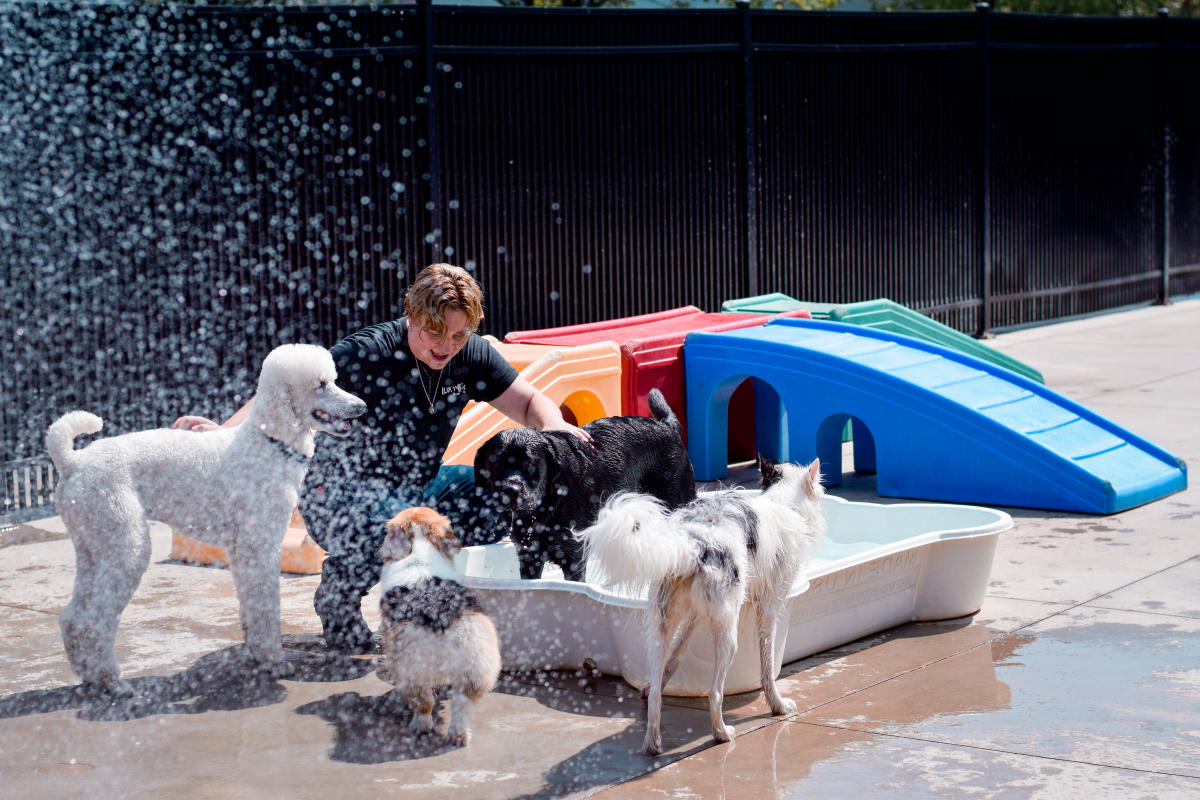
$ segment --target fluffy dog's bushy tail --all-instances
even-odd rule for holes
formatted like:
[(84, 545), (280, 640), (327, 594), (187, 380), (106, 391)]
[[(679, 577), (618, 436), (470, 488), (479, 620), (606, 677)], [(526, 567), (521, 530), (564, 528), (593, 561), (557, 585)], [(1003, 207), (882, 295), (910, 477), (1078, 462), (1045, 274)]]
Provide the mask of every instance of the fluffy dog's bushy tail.
[(648, 405), (654, 419), (673, 427), (677, 433), (682, 434), (682, 427), (673, 410), (659, 389), (655, 388), (650, 390), (647, 397)]
[(73, 445), (74, 439), (80, 435), (99, 432), (103, 426), (101, 418), (89, 412), (83, 411), (73, 411), (64, 415), (49, 426), (45, 440), (46, 447), (53, 462), (59, 473), (65, 477), (73, 471), (77, 461)]
[[(629, 492), (615, 495), (600, 510), (596, 523), (575, 535), (583, 542), (588, 559), (589, 581), (628, 587), (643, 587), (672, 576), (687, 574), (695, 569), (696, 555), (687, 536), (667, 523), (668, 513), (662, 502), (650, 495)], [(592, 569), (597, 569), (600, 574), (592, 575)]]

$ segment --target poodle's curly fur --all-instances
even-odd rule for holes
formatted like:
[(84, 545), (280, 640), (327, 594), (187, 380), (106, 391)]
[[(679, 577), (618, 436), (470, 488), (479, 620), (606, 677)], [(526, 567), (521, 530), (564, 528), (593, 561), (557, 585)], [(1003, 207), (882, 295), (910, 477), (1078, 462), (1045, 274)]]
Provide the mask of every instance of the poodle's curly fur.
[(279, 567), (282, 541), (312, 454), (316, 431), (347, 436), (353, 418), (366, 412), (365, 402), (335, 386), (336, 370), (328, 350), (312, 345), (283, 345), (265, 358), (248, 420), (238, 427), (203, 433), (169, 429), (136, 432), (97, 441), (79, 450), (72, 449), (75, 437), (101, 431), (102, 419), (85, 411), (70, 411), (48, 427), (46, 447), (61, 476), (55, 502), (77, 552), (73, 596), (60, 616), (60, 627), (70, 665), (84, 683), (123, 693), (114, 647), (118, 622), (149, 564), (151, 549), (147, 519), (156, 519), (202, 542), (226, 548), (235, 585), (244, 637), (253, 657), (272, 670), (282, 670), (284, 657), (280, 639)]

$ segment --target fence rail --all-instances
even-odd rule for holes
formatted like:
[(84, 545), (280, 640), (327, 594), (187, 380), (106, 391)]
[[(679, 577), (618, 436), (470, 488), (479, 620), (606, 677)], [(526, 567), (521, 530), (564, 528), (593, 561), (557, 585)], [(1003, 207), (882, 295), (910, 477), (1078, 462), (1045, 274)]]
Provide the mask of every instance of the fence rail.
[(13, 524), (47, 515), (47, 511), (53, 507), (55, 479), (55, 469), (45, 458), (32, 458), (3, 464), (3, 480), (4, 486), (3, 505), (0, 509), (0, 529), (8, 524)]
[(1187, 78), (1200, 72), (1200, 21), (1057, 18), (990, 13), (872, 14), (720, 10), (567, 10), (420, 6), (280, 8), (11, 4), (0, 10), (0, 331), (8, 346), (0, 373), (0, 461), (39, 461), (44, 427), (60, 413), (81, 406), (104, 416), (109, 434), (163, 424), (184, 412), (224, 418), (249, 397), (261, 356), (281, 341), (332, 343), (357, 327), (394, 316), (407, 283), (422, 265), (444, 259), (472, 268), (487, 292), (488, 332), (568, 324), (692, 304), (711, 310), (730, 298), (775, 291), (822, 303), (889, 297), (972, 334), (1200, 292), (1200, 111)]

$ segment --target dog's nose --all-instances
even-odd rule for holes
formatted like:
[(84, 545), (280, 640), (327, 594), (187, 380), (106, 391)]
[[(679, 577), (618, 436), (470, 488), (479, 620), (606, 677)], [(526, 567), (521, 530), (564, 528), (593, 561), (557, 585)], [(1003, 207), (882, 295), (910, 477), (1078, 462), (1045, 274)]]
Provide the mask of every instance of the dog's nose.
[(367, 409), (367, 404), (362, 400), (350, 394), (348, 404), (348, 409), (345, 416), (349, 418), (356, 418), (366, 413)]
[(507, 506), (515, 505), (518, 501), (521, 495), (520, 487), (510, 482), (502, 482), (495, 485), (496, 492), (503, 504)]

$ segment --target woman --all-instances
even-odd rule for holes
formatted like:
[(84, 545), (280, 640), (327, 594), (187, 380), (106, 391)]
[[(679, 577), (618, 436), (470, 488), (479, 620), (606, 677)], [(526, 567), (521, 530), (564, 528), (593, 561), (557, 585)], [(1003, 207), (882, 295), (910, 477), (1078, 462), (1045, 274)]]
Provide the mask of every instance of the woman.
[[(475, 490), (472, 468), (440, 464), (463, 407), (471, 400), (488, 403), (521, 425), (541, 430), (564, 430), (588, 442), (588, 433), (565, 421), (558, 406), (523, 379), (476, 330), (483, 317), (481, 288), (466, 270), (447, 264), (433, 264), (420, 272), (403, 301), (406, 316), (362, 329), (331, 347), (341, 387), (363, 399), (369, 406), (354, 435), (337, 441), (325, 436), (312, 462), (299, 503), (310, 536), (328, 552), (313, 601), (330, 650), (359, 653), (373, 649), (372, 635), (361, 614), (361, 599), (379, 581), (381, 564), (378, 554), (388, 519), (407, 506), (428, 505), (449, 517), (465, 545), (491, 543), (506, 534), (492, 501)], [(184, 416), (172, 426), (192, 430), (214, 430), (218, 425), (202, 417)], [(242, 423), (253, 400), (226, 422), (226, 426)]]

